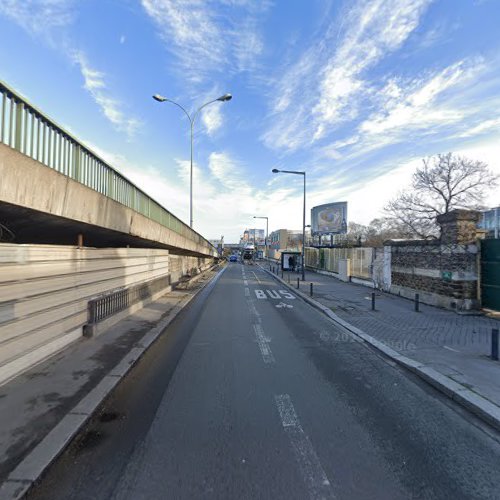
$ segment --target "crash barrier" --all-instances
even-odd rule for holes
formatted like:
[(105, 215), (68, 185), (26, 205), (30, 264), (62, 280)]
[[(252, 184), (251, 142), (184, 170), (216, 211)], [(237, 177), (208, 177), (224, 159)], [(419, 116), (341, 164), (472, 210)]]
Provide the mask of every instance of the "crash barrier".
[(170, 286), (170, 276), (164, 276), (149, 282), (110, 292), (88, 302), (88, 310), (89, 324), (97, 323), (119, 312), (124, 310), (137, 303), (151, 298), (157, 293), (165, 289)]

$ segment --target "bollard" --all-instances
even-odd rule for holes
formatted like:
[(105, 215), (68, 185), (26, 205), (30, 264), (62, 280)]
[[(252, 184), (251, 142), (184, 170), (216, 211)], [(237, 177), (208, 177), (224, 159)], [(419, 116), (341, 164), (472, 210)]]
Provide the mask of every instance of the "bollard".
[(281, 277), (283, 280), (283, 269), (281, 269)]
[(497, 329), (492, 329), (491, 342), (491, 358), (494, 360), (499, 360), (499, 330)]
[(297, 278), (297, 289), (299, 289), (300, 285), (300, 278)]
[(415, 312), (419, 312), (419, 295), (417, 292), (415, 295)]
[(311, 281), (310, 286), (310, 296), (313, 297), (313, 284)]
[(288, 278), (288, 282), (290, 285), (290, 273), (287, 273)]
[(371, 308), (374, 312), (375, 308), (375, 292), (372, 292), (371, 297)]

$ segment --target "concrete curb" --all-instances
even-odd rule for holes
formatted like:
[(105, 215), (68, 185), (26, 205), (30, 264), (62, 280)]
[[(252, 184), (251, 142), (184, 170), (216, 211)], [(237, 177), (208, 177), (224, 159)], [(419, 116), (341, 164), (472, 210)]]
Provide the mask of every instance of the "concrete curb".
[[(23, 498), (44, 472), (57, 458), (61, 454), (106, 398), (168, 326), (189, 303), (208, 285), (217, 281), (226, 268), (225, 265), (212, 279), (208, 281), (192, 295), (182, 301), (162, 320), (143, 337), (136, 347), (132, 348), (116, 366), (69, 412), (17, 466), (9, 475), (5, 482), (0, 486), (0, 499), (5, 500), (19, 500)], [(198, 281), (203, 273), (199, 273), (193, 280)]]
[(270, 271), (261, 266), (260, 267), (279, 282), (294, 292), (300, 298), (329, 317), (332, 321), (338, 324), (370, 345), (401, 366), (409, 370), (491, 426), (500, 431), (500, 408), (482, 396), (426, 365), (401, 354), (387, 346), (382, 342), (369, 335), (345, 321), (328, 308), (305, 294)]

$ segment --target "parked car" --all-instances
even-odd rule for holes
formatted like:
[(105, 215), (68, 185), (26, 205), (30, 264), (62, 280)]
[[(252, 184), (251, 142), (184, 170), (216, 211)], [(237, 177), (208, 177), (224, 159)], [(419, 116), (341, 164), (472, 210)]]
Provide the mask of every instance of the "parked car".
[(237, 262), (238, 260), (237, 256), (235, 255), (231, 255), (229, 259), (230, 262)]

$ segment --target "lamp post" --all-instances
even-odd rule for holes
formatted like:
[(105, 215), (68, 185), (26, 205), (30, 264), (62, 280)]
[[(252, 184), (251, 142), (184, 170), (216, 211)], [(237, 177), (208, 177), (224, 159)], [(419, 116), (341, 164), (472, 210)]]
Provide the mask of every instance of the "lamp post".
[(275, 173), (286, 173), (299, 175), (303, 175), (303, 235), (302, 262), (302, 281), (305, 281), (305, 229), (306, 223), (305, 225), (306, 202), (306, 171), (293, 171), (273, 169), (272, 172)]
[(190, 141), (191, 145), (190, 164), (190, 227), (193, 228), (193, 134), (195, 121), (201, 110), (208, 105), (217, 101), (226, 102), (232, 99), (232, 94), (226, 93), (218, 98), (205, 103), (201, 106), (191, 115), (187, 112), (185, 108), (176, 102), (156, 93), (152, 98), (158, 102), (169, 102), (180, 108), (185, 114), (187, 116), (190, 123)]
[(257, 219), (265, 219), (266, 221), (266, 235), (265, 242), (266, 258), (269, 258), (268, 245), (268, 217), (264, 216), (255, 216), (252, 218)]

